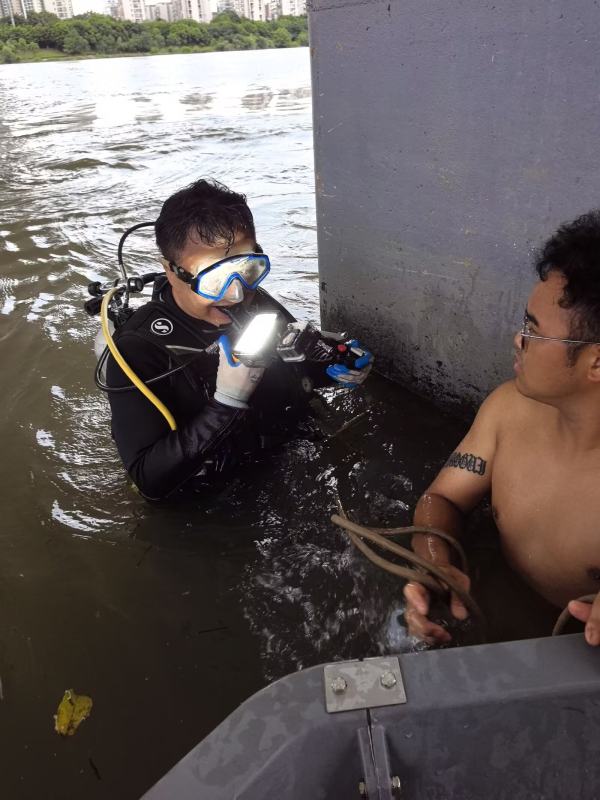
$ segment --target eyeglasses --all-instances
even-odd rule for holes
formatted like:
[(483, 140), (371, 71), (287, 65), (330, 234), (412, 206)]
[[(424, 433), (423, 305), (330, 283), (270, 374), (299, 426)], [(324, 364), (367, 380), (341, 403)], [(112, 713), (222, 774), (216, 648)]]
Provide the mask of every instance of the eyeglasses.
[(201, 271), (195, 276), (183, 268), (172, 262), (168, 262), (170, 267), (180, 279), (189, 284), (191, 289), (197, 294), (207, 299), (217, 301), (223, 298), (232, 282), (237, 278), (247, 290), (255, 290), (270, 271), (270, 259), (265, 253), (247, 253), (228, 257), (218, 261)]
[(532, 339), (556, 341), (568, 344), (591, 345), (600, 345), (600, 342), (578, 340), (556, 337), (543, 336), (531, 333), (529, 329), (530, 320), (529, 320), (527, 310), (524, 315), (522, 327), (519, 333), (521, 340), (520, 348), (524, 351), (527, 349), (527, 340)]

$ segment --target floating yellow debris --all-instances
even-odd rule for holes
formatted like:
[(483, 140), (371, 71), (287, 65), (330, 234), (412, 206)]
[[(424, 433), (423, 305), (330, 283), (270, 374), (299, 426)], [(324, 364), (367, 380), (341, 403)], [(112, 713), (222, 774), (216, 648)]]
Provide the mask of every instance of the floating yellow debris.
[(92, 708), (92, 700), (89, 696), (78, 695), (71, 689), (66, 690), (57, 710), (57, 714), (54, 716), (56, 732), (64, 736), (72, 736), (76, 731), (81, 722), (89, 716)]

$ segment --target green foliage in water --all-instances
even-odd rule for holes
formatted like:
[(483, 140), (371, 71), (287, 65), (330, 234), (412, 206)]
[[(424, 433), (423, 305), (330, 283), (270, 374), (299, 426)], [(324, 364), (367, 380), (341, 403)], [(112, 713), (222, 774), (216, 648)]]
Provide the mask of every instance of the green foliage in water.
[(14, 27), (8, 18), (0, 19), (0, 64), (75, 56), (91, 57), (95, 56), (124, 54), (200, 52), (294, 47), (308, 45), (307, 17), (283, 17), (267, 22), (255, 22), (228, 11), (215, 16), (209, 25), (191, 20), (181, 20), (171, 23), (160, 20), (140, 23), (118, 20), (108, 16), (91, 13), (64, 20), (46, 12), (30, 14), (27, 19), (16, 17)]

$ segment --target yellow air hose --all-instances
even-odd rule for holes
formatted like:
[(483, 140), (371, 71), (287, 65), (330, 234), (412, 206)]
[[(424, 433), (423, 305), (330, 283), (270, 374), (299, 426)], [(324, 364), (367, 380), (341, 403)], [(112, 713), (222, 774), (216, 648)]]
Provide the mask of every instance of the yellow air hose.
[(146, 385), (136, 374), (127, 363), (118, 349), (114, 341), (109, 328), (108, 309), (111, 300), (120, 287), (112, 287), (105, 295), (102, 301), (101, 308), (101, 327), (109, 350), (118, 365), (135, 386), (157, 409), (163, 416), (167, 422), (171, 430), (175, 431), (177, 427), (174, 417), (164, 404)]

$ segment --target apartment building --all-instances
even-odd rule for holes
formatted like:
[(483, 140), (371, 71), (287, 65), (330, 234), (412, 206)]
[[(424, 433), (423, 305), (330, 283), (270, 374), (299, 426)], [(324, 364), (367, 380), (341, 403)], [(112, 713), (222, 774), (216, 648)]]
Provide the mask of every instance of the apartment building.
[(173, 20), (186, 19), (191, 19), (198, 22), (209, 23), (214, 15), (211, 9), (210, 0), (173, 0), (172, 5)]
[(43, 4), (44, 10), (57, 16), (61, 19), (65, 19), (73, 17), (74, 14), (71, 0), (43, 0)]
[(150, 21), (153, 20), (161, 20), (169, 22), (174, 21), (173, 10), (173, 2), (159, 2), (157, 3), (145, 5), (145, 19)]
[(145, 14), (145, 8), (143, 0), (118, 0), (116, 8), (116, 16), (120, 19), (136, 22), (142, 22), (146, 19)]
[(32, 12), (40, 12), (47, 9), (44, 8), (43, 0), (0, 0), (0, 17), (9, 17), (14, 16), (27, 17), (28, 14)]
[(219, 12), (230, 10), (238, 14), (239, 16), (248, 18), (255, 21), (267, 21), (285, 15), (298, 16), (306, 14), (306, 0), (219, 0), (218, 7)]
[(307, 12), (306, 7), (306, 0), (279, 0), (279, 15), (284, 16), (297, 16), (306, 15)]

